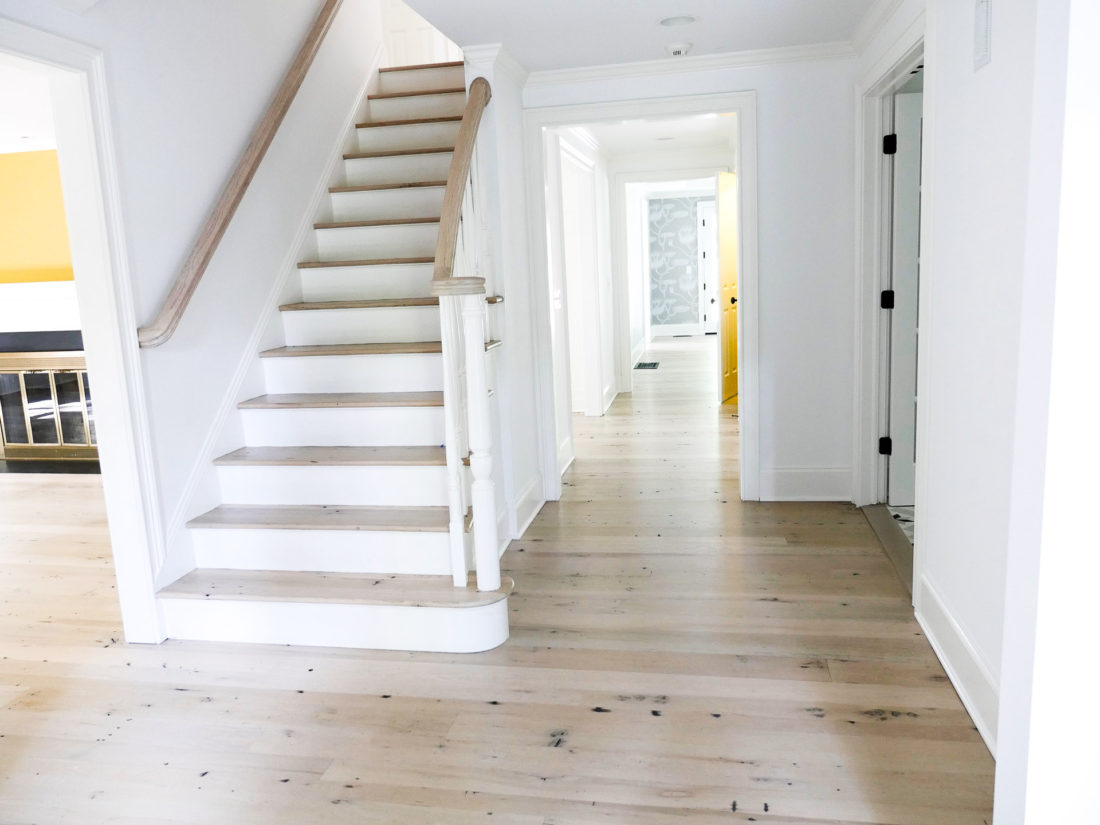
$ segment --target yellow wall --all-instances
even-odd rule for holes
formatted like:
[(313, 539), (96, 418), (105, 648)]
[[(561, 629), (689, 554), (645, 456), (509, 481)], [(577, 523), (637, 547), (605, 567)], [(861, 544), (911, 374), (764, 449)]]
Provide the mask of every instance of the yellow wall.
[(56, 150), (0, 154), (0, 283), (13, 283), (73, 280), (73, 273)]

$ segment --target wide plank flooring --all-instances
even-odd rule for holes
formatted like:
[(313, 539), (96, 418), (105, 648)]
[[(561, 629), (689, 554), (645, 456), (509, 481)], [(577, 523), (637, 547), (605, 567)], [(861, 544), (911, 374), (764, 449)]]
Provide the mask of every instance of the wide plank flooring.
[(989, 825), (994, 764), (912, 616), (906, 594), (859, 510), (844, 504), (742, 504), (737, 497), (737, 420), (715, 403), (712, 338), (657, 343), (644, 359), (661, 362), (657, 371), (635, 371), (636, 388), (600, 419), (575, 418), (578, 459), (566, 475), (563, 501), (549, 504), (505, 557), (506, 572), (515, 578), (511, 640), (497, 651), (465, 656), (169, 642), (159, 646), (126, 645), (121, 632), (98, 476), (0, 475), (0, 823), (153, 825), (279, 823), (391, 823), (395, 825), (672, 825), (758, 822), (773, 825)]

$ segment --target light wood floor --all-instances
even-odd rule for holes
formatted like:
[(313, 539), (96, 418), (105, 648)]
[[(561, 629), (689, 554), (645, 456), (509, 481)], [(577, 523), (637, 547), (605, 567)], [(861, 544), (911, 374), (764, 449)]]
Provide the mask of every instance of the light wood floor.
[(906, 594), (858, 509), (840, 504), (741, 504), (737, 498), (737, 421), (715, 403), (710, 342), (678, 340), (646, 354), (660, 369), (636, 372), (636, 392), (620, 398), (604, 419), (576, 418), (577, 454), (561, 503), (549, 504), (504, 559), (517, 582), (511, 641), (487, 655), (454, 656), (186, 643), (134, 647), (122, 644), (98, 477), (0, 475), (0, 824), (172, 825), (264, 823), (391, 823), (395, 825), (673, 825), (757, 822), (773, 825), (989, 825), (994, 765), (912, 616)]

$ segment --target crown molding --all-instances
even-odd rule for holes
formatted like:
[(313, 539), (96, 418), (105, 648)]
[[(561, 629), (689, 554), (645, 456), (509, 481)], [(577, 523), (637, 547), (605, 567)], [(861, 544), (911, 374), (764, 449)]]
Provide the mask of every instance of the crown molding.
[(472, 65), (483, 64), (490, 64), (495, 71), (502, 71), (516, 81), (521, 88), (528, 82), (529, 72), (501, 43), (470, 46), (462, 49), (464, 57), (467, 63)]
[(850, 59), (857, 55), (851, 44), (846, 42), (827, 43), (799, 46), (663, 59), (637, 62), (530, 72), (527, 83), (528, 87), (598, 80), (618, 79), (753, 67), (784, 63)]
[(875, 35), (901, 7), (906, 0), (876, 0), (868, 9), (857, 25), (852, 38), (852, 46), (857, 54), (863, 54)]

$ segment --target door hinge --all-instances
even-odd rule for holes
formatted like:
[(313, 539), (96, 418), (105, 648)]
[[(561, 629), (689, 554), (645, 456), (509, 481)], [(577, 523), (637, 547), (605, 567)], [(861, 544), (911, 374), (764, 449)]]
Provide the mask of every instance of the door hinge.
[(891, 310), (895, 308), (895, 294), (894, 290), (882, 290), (880, 297), (880, 308)]
[(878, 451), (880, 455), (888, 456), (892, 455), (892, 441), (891, 437), (887, 436), (879, 439)]
[(897, 134), (890, 134), (883, 137), (883, 154), (888, 155), (893, 155), (897, 153)]

